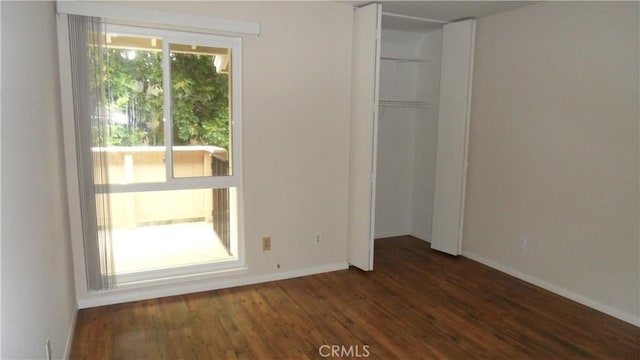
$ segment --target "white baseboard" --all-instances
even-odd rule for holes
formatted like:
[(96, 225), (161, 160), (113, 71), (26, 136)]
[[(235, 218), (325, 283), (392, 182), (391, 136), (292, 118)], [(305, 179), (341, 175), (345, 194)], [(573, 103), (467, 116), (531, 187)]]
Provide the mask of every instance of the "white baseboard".
[(223, 280), (219, 278), (194, 280), (189, 282), (135, 288), (121, 289), (116, 289), (101, 293), (92, 295), (82, 299), (78, 299), (78, 305), (79, 309), (114, 304), (191, 293), (200, 292), (267, 282), (287, 279), (346, 269), (349, 267), (347, 262), (333, 264), (285, 272)]
[(405, 236), (409, 234), (409, 231), (399, 230), (401, 231), (380, 231), (375, 233), (374, 236), (375, 239), (379, 239), (395, 237)]
[(431, 242), (431, 241), (430, 237), (422, 237), (416, 234), (411, 234), (409, 235), (420, 240), (426, 242), (430, 244)]
[(394, 237), (411, 236), (420, 240), (427, 242), (427, 243), (431, 243), (430, 238), (424, 238), (414, 233), (406, 232), (402, 232), (404, 233), (396, 233), (390, 234), (392, 233), (386, 234), (377, 235), (376, 234), (375, 239), (381, 239)]
[(635, 316), (631, 314), (627, 313), (585, 297), (567, 289), (529, 275), (497, 263), (493, 261), (469, 252), (463, 250), (462, 255), (463, 256), (505, 273), (532, 284), (554, 293), (604, 313), (636, 326), (640, 326), (640, 316)]
[(70, 359), (71, 352), (73, 343), (73, 339), (75, 331), (76, 324), (78, 311), (78, 307), (76, 305), (75, 307), (71, 318), (70, 325), (68, 331), (67, 339), (63, 358), (66, 360)]

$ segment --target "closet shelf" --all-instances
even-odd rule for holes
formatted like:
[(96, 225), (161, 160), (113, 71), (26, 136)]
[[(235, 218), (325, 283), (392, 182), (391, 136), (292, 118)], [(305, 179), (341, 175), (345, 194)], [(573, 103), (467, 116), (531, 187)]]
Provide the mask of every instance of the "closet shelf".
[(380, 59), (382, 60), (386, 60), (398, 62), (405, 62), (424, 63), (428, 63), (432, 61), (430, 60), (411, 58), (397, 57), (381, 56)]
[(422, 101), (412, 101), (392, 100), (379, 100), (379, 106), (384, 107), (393, 107), (416, 108), (430, 108), (430, 104), (426, 102)]

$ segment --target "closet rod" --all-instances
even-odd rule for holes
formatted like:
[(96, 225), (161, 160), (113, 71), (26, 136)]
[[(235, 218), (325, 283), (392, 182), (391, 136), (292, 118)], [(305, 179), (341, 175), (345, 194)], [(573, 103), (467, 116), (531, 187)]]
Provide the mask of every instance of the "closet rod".
[(434, 19), (417, 17), (386, 12), (383, 11), (382, 14), (383, 15), (400, 18), (404, 19), (420, 21), (425, 22), (429, 22), (443, 24), (447, 24), (451, 22), (447, 21), (439, 20)]

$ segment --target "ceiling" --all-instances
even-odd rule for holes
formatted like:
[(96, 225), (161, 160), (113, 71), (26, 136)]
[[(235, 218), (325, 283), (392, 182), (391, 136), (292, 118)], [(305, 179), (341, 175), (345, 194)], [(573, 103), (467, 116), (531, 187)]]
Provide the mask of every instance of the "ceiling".
[[(386, 1), (376, 1), (382, 4), (383, 11), (403, 15), (447, 21), (452, 21), (469, 18), (477, 18), (498, 13), (533, 4), (538, 1), (396, 1), (388, 0)], [(372, 3), (372, 1), (340, 1), (357, 7)]]

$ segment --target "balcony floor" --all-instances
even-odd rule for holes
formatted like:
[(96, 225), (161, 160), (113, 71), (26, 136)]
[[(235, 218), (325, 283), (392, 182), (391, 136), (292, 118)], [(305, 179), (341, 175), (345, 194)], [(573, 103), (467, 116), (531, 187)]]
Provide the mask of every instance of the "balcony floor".
[(193, 222), (166, 225), (142, 226), (135, 228), (118, 228), (112, 230), (112, 246), (116, 274), (124, 274), (142, 271), (162, 269), (188, 265), (193, 265), (212, 262), (231, 258), (222, 244), (214, 230), (211, 222)]

